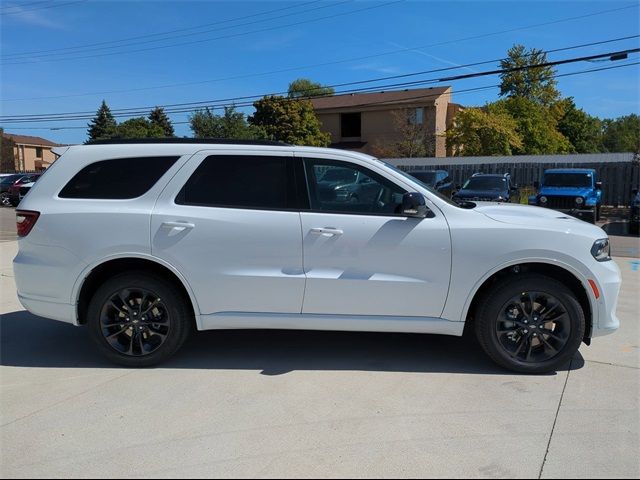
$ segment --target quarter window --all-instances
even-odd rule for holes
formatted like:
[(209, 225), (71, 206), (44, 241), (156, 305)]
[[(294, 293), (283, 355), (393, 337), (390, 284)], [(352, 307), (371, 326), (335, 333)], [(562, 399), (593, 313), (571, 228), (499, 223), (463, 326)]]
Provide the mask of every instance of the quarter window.
[(366, 214), (389, 215), (399, 214), (401, 210), (402, 198), (405, 190), (381, 176), (363, 167), (353, 164), (338, 161), (315, 159), (306, 159), (305, 164), (309, 186), (312, 210), (326, 212), (352, 214)]
[(187, 205), (257, 209), (291, 209), (297, 206), (297, 197), (293, 158), (284, 156), (235, 156), (216, 155), (205, 158), (187, 182), (176, 199), (176, 203)]
[(163, 157), (144, 157), (111, 159), (93, 163), (80, 170), (65, 186), (58, 195), (62, 198), (103, 199), (129, 199), (138, 197), (146, 193), (174, 163), (178, 160), (179, 156), (165, 156)]

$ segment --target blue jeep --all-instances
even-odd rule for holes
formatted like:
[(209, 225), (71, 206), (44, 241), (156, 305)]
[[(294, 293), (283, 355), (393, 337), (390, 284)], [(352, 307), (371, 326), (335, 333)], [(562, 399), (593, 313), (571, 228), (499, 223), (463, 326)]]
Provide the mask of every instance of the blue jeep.
[(545, 170), (542, 181), (533, 183), (539, 193), (529, 197), (529, 204), (554, 209), (594, 223), (599, 220), (602, 197), (601, 182), (597, 181), (596, 171), (592, 169), (569, 168), (565, 169), (551, 169)]

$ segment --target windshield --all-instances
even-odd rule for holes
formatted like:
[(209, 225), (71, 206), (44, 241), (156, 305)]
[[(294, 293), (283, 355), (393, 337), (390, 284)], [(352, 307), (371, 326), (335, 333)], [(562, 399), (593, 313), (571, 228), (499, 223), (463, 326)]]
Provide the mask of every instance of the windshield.
[(354, 182), (357, 174), (356, 170), (348, 168), (336, 167), (332, 167), (327, 170), (324, 174), (321, 179), (322, 182)]
[(504, 191), (507, 189), (506, 184), (506, 179), (501, 177), (472, 177), (463, 185), (463, 189), (476, 190), (481, 190)]
[(424, 171), (426, 172), (413, 171), (415, 172), (409, 172), (409, 174), (419, 180), (423, 183), (429, 185), (434, 185), (436, 182), (436, 172)]
[(389, 163), (385, 162), (381, 160), (378, 160), (387, 167), (397, 173), (410, 180), (411, 182), (416, 183), (441, 199), (447, 203), (451, 205), (455, 206), (459, 208), (472, 208), (471, 205), (475, 206), (472, 202), (468, 202), (466, 207), (464, 207), (459, 204), (455, 202), (450, 198), (435, 190), (430, 186), (426, 184), (412, 175), (404, 171)]
[(548, 173), (544, 175), (543, 186), (554, 187), (591, 187), (593, 186), (591, 173)]
[(0, 182), (0, 184), (5, 185), (10, 185), (23, 176), (24, 175), (9, 175), (11, 176), (4, 177)]

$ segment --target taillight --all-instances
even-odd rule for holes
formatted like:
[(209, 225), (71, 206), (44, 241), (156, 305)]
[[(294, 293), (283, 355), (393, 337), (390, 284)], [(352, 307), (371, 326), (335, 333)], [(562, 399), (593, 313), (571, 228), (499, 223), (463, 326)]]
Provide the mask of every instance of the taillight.
[(39, 217), (40, 213), (35, 211), (17, 210), (16, 212), (16, 216), (17, 232), (18, 236), (23, 237), (28, 235), (32, 229), (36, 222)]

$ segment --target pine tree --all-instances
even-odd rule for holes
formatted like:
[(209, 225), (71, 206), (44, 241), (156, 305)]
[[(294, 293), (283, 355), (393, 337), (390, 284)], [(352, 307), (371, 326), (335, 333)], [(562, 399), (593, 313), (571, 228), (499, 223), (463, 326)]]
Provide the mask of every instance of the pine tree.
[(175, 135), (174, 129), (170, 119), (168, 117), (164, 111), (164, 109), (160, 107), (155, 107), (150, 113), (148, 118), (152, 125), (156, 125), (160, 127), (164, 133), (164, 137), (174, 137)]
[(117, 125), (116, 121), (105, 101), (103, 100), (101, 105), (97, 112), (95, 117), (91, 121), (88, 126), (88, 134), (89, 140), (95, 140), (105, 138), (109, 138), (113, 135)]

